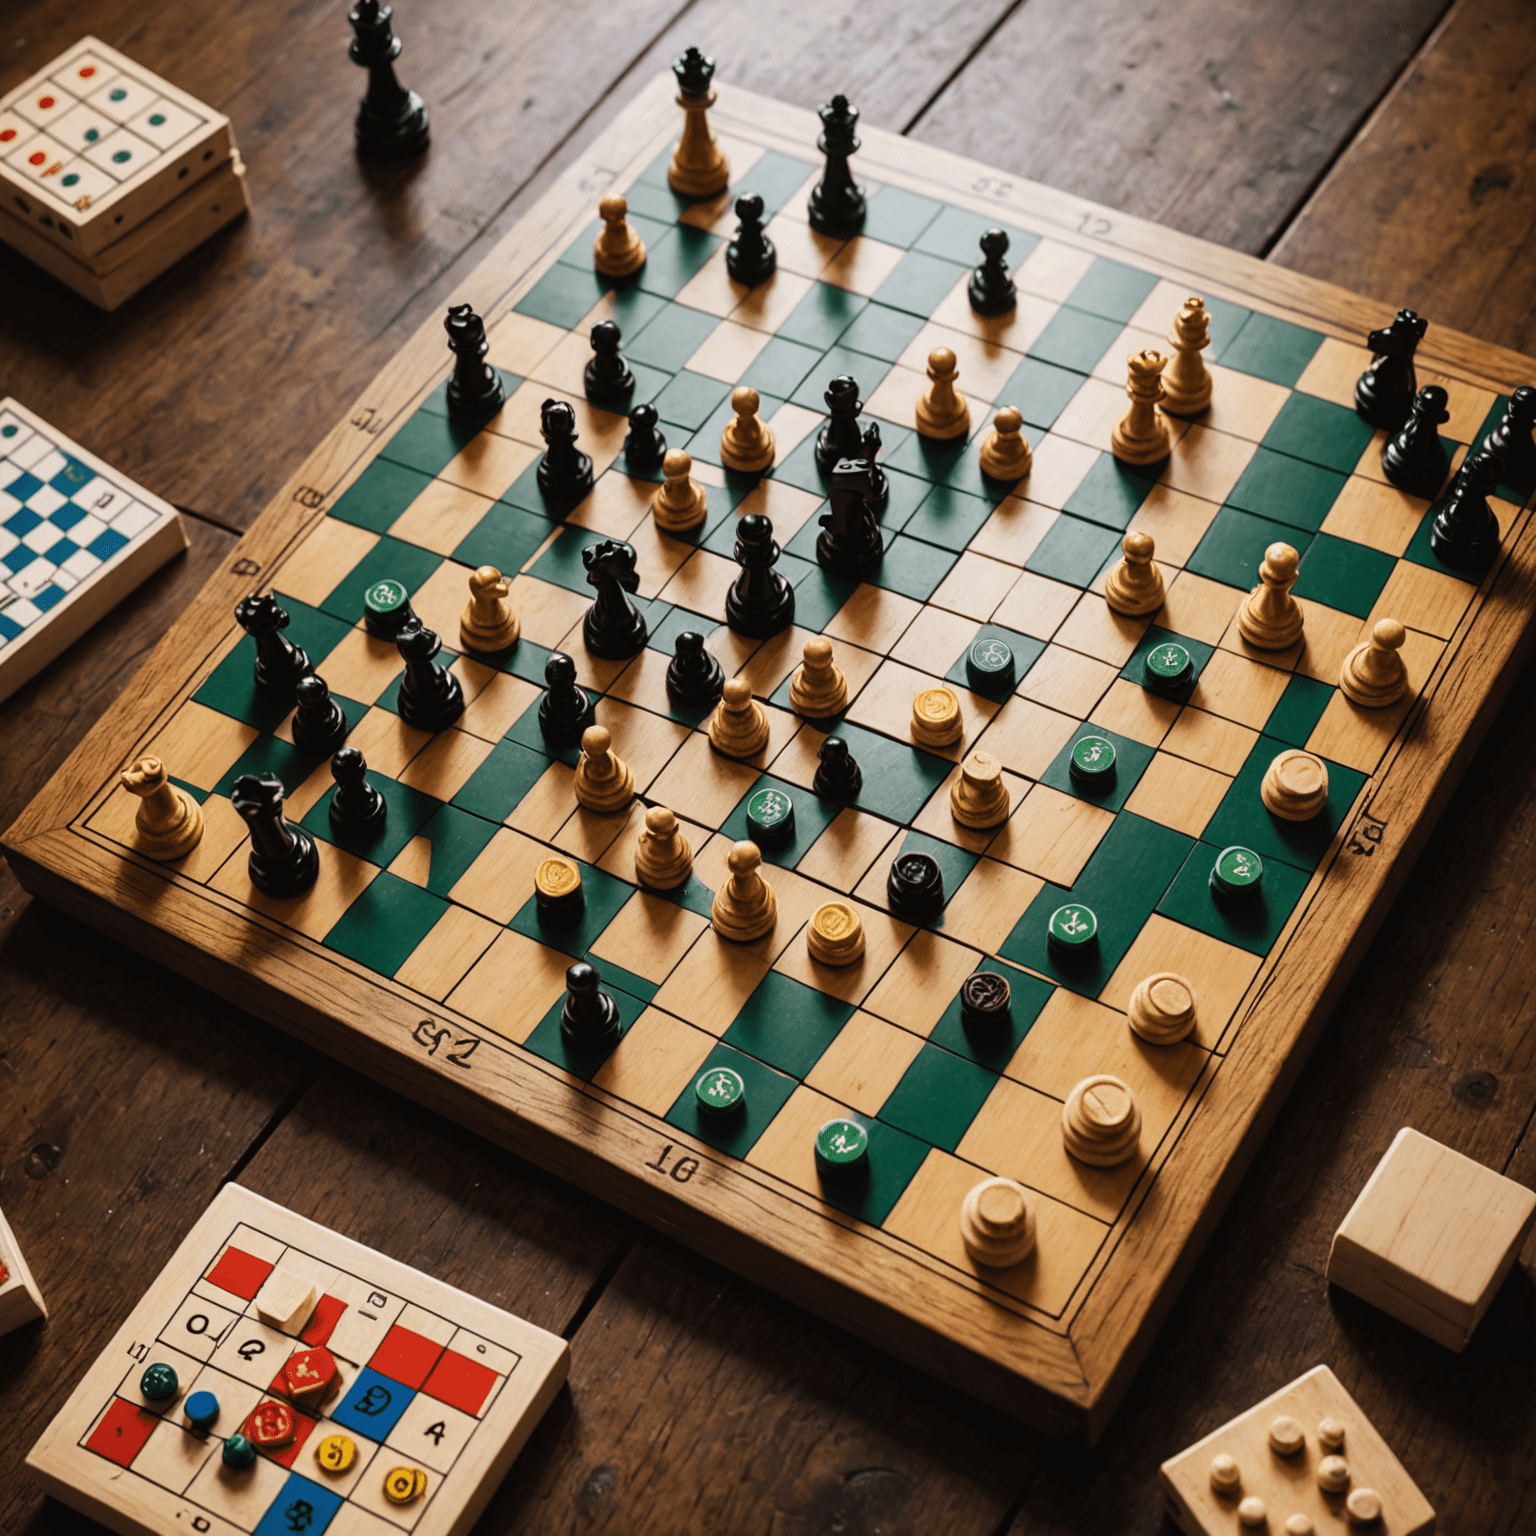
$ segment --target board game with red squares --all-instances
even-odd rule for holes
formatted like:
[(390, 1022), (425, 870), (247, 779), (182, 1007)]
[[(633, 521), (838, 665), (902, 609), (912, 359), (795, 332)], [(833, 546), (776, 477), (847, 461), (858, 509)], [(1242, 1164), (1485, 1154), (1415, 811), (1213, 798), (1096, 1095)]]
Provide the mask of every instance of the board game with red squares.
[(467, 1530), (565, 1378), (569, 1351), (562, 1340), (233, 1185), (217, 1197), (29, 1455), (28, 1465), (56, 1496), (122, 1532), (256, 1533), (260, 1536), (445, 1536)]

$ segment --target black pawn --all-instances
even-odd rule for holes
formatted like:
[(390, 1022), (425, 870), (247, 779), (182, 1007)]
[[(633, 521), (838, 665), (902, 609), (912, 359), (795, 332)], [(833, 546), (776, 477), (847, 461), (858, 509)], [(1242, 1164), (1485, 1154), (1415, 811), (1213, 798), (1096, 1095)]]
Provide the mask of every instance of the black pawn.
[(1431, 524), (1429, 541), (1432, 551), (1447, 564), (1460, 567), (1481, 568), (1491, 561), (1499, 546), (1500, 534), (1497, 519), (1487, 500), (1498, 486), (1504, 467), (1498, 455), (1483, 451), (1472, 456), (1463, 465), (1446, 500)]
[(750, 193), (737, 197), (735, 211), (739, 222), (734, 239), (727, 245), (726, 260), (728, 277), (750, 288), (765, 282), (774, 272), (776, 265), (776, 247), (763, 228), (764, 203), (761, 195)]
[(454, 674), (435, 660), (441, 649), (440, 637), (416, 619), (404, 627), (396, 638), (396, 646), (407, 667), (398, 689), (397, 706), (399, 717), (404, 724), (414, 729), (435, 733), (452, 725), (464, 711), (462, 685)]
[(560, 1026), (565, 1037), (574, 1044), (592, 1046), (604, 1044), (616, 1038), (621, 1031), (621, 1021), (616, 1001), (602, 988), (600, 975), (595, 966), (583, 962), (570, 966), (566, 973), (566, 997), (561, 1011)]
[(592, 403), (606, 407), (622, 409), (635, 388), (635, 378), (620, 350), (622, 339), (620, 327), (613, 320), (602, 320), (593, 325), (590, 332), (590, 343), (593, 353), (584, 370), (584, 386), (586, 397)]
[(705, 636), (693, 631), (684, 631), (677, 636), (674, 645), (674, 655), (666, 672), (666, 687), (669, 699), (675, 706), (713, 707), (721, 697), (725, 678), (723, 664), (705, 648)]
[(577, 446), (576, 418), (574, 409), (568, 402), (547, 398), (541, 405), (541, 434), (547, 446), (536, 473), (539, 491), (550, 502), (569, 509), (592, 489), (594, 475), (591, 457)]
[(295, 897), (315, 884), (319, 863), (314, 838), (299, 825), (289, 822), (284, 815), (284, 785), (272, 774), (242, 775), (232, 787), (231, 804), (248, 825), (251, 844), (247, 868), (252, 882), (263, 894), (280, 899)]
[(623, 451), (630, 468), (653, 468), (661, 464), (667, 451), (666, 439), (658, 425), (658, 414), (654, 405), (646, 403), (635, 407), (628, 415), (629, 429), (624, 440)]
[(597, 596), (584, 617), (583, 638), (588, 650), (594, 655), (607, 659), (622, 659), (640, 654), (648, 638), (648, 627), (645, 617), (629, 599), (638, 590), (637, 555), (633, 546), (622, 540), (609, 539), (583, 549), (582, 560), (587, 572), (586, 582), (596, 590)]
[(369, 85), (354, 122), (358, 152), (384, 157), (405, 158), (425, 150), (429, 140), (429, 118), (420, 96), (399, 84), (392, 67), (403, 46), (392, 30), (392, 9), (378, 0), (358, 0), (348, 19), (355, 33), (348, 52), (352, 62), (369, 70)]
[(861, 146), (856, 131), (859, 113), (843, 94), (837, 94), (817, 112), (823, 125), (817, 147), (826, 157), (824, 174), (809, 198), (809, 222), (818, 232), (835, 236), (850, 236), (858, 233), (865, 220), (867, 206), (865, 192), (854, 183), (848, 160)]
[(345, 740), (350, 728), (344, 708), (331, 696), (329, 687), (319, 675), (311, 674), (299, 680), (295, 690), (297, 705), (292, 724), (293, 743), (303, 750), (326, 756), (335, 753)]
[(595, 721), (595, 710), (589, 696), (577, 683), (576, 665), (569, 655), (553, 651), (545, 665), (546, 692), (540, 702), (538, 719), (541, 731), (547, 740), (556, 745), (572, 745), (579, 741), (582, 734)]
[(887, 882), (887, 897), (892, 910), (900, 915), (922, 920), (934, 915), (942, 908), (945, 899), (942, 872), (936, 860), (930, 855), (918, 852), (899, 854), (892, 863)]
[(842, 375), (833, 379), (823, 395), (830, 416), (818, 434), (815, 455), (818, 468), (824, 476), (830, 475), (840, 459), (861, 457), (863, 449), (863, 436), (858, 419), (862, 404), (857, 383), (851, 376)]
[(842, 737), (828, 736), (818, 751), (818, 766), (813, 779), (813, 791), (816, 795), (835, 800), (854, 800), (862, 789), (862, 771), (850, 751), (846, 741)]
[(860, 579), (879, 563), (883, 554), (883, 540), (873, 501), (869, 465), (864, 459), (844, 459), (836, 465), (829, 486), (830, 511), (820, 517), (816, 551), (818, 564), (831, 574)]
[(889, 484), (887, 476), (878, 461), (882, 446), (881, 430), (878, 421), (871, 420), (863, 432), (860, 456), (868, 463), (870, 476), (870, 500), (877, 510), (877, 515), (883, 514), (889, 503)]
[(1427, 322), (1407, 308), (1400, 310), (1390, 326), (1370, 332), (1367, 343), (1373, 355), (1371, 365), (1357, 380), (1354, 399), (1357, 413), (1373, 427), (1394, 432), (1407, 418), (1417, 389), (1414, 362), (1414, 353), (1427, 328)]
[(1485, 450), (1498, 455), (1504, 462), (1504, 473), (1515, 487), (1525, 487), (1536, 477), (1536, 443), (1533, 439), (1533, 429), (1536, 425), (1536, 387), (1526, 385), (1515, 390), (1498, 424), (1483, 445)]
[(775, 569), (781, 550), (774, 538), (770, 518), (753, 512), (742, 517), (737, 526), (734, 556), (742, 572), (728, 591), (725, 604), (726, 622), (732, 630), (749, 638), (766, 639), (791, 626), (794, 618), (795, 600), (793, 586)]
[(1384, 474), (1390, 483), (1412, 495), (1432, 499), (1439, 493), (1449, 467), (1449, 461), (1437, 428), (1449, 419), (1447, 390), (1430, 384), (1417, 391), (1407, 422), (1384, 444), (1381, 461)]
[(993, 227), (980, 236), (980, 244), (983, 260), (973, 271), (968, 284), (968, 298), (973, 311), (984, 316), (995, 316), (1008, 313), (1016, 307), (1017, 300), (1016, 289), (1005, 259), (1010, 244), (1007, 232)]
[(291, 699), (298, 681), (310, 671), (310, 661), (304, 650), (280, 634), (290, 623), (290, 615), (278, 602), (274, 593), (251, 595), (238, 603), (234, 613), (237, 624), (255, 639), (257, 654), (254, 670), (255, 684), (261, 691)]
[(357, 747), (345, 746), (333, 755), (330, 765), (335, 785), (327, 812), (332, 828), (339, 834), (362, 834), (374, 832), (384, 824), (388, 807), (385, 797), (368, 779), (365, 756)]
[(498, 411), (505, 400), (505, 387), (500, 372), (485, 361), (489, 346), (483, 320), (468, 303), (449, 306), (445, 322), (449, 348), (455, 357), (454, 370), (445, 392), (449, 415), (481, 421)]

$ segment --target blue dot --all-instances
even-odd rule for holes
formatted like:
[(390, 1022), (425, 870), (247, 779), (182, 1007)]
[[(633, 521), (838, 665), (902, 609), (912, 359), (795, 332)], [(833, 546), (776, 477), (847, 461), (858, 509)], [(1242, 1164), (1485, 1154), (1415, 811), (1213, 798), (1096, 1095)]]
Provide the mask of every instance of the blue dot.
[(195, 1430), (206, 1430), (216, 1421), (220, 1412), (220, 1405), (214, 1393), (206, 1390), (200, 1390), (190, 1394), (186, 1400), (184, 1410), (188, 1421)]

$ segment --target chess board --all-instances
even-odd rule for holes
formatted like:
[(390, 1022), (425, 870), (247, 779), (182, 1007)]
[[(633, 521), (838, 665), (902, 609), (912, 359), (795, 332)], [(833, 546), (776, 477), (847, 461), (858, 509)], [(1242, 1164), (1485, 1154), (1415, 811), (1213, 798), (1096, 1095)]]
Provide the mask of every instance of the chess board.
[[(712, 116), (740, 189), (765, 198), (777, 275), (749, 293), (725, 274), (732, 197), (689, 206), (665, 184), (679, 116), (666, 78), (648, 87), (455, 295), (484, 314), (509, 399), (482, 431), (448, 417), (442, 320), (430, 321), (309, 458), (85, 744), (7, 836), (7, 852), (26, 886), (873, 1340), (1020, 1414), (1096, 1434), (1103, 1426), (1525, 650), (1531, 603), (1530, 485), (1500, 488), (1501, 555), (1487, 575), (1449, 570), (1429, 551), (1427, 508), (1382, 479), (1380, 439), (1350, 409), (1367, 333), (1390, 315), (1336, 289), (872, 129), (854, 165), (872, 190), (864, 233), (845, 242), (813, 234), (804, 215), (817, 170), (813, 114), (725, 88)], [(328, 767), (292, 744), (288, 703), (259, 696), (234, 603), (269, 585), (348, 716), (389, 808), (382, 836), (338, 843), (327, 818)], [(398, 719), (399, 654), (361, 624), (369, 587), (394, 580), (452, 651), (474, 566), (511, 571), (522, 639), (508, 655), (454, 659), (469, 704), (457, 726), (430, 739)], [(813, 458), (827, 381), (846, 372), (858, 380), (891, 483), (880, 571), (863, 584), (829, 577), (813, 556), (824, 487)], [(1186, 294), (1202, 294), (1213, 317), (1214, 402), (1157, 469), (1130, 472), (1107, 452), (1131, 351), (1157, 346)], [(590, 324), (616, 318), (637, 384), (709, 493), (706, 525), (687, 537), (660, 534), (648, 512), (658, 475), (628, 472), (624, 420), (582, 400)], [(594, 817), (573, 802), (573, 754), (547, 746), (536, 721), (546, 657), (568, 651), (642, 797), (626, 815)], [(768, 939), (731, 945), (709, 928), (710, 903), (753, 793), (766, 785), (793, 800), (794, 838), (765, 854), (779, 915)], [(261, 769), (284, 780), (290, 813), (322, 840), (319, 883), (302, 899), (277, 903), (253, 891), (230, 786)], [(770, 745), (744, 764), (712, 754), (702, 717), (670, 708), (663, 680), (675, 635), (691, 628), (768, 711)], [(1420, 380), (1445, 384), (1457, 463), (1536, 364), (1433, 325), (1419, 353)], [(747, 511), (770, 516), (796, 596), (795, 628), (761, 644), (722, 627), (736, 522)], [(809, 789), (826, 731), (790, 711), (787, 684), (808, 636), (830, 635), (852, 699), (837, 729), (863, 768), (854, 806), (821, 802)], [(629, 662), (586, 654), (583, 548), (607, 536), (634, 544), (650, 645)], [(171, 868), (139, 857), (118, 769), (153, 751), (204, 807), (202, 844)], [(967, 1189), (994, 1173), (1028, 1184), (1038, 1202), (1038, 1251), (1012, 1270), (981, 1270), (966, 1256), (957, 1219)], [(1124, 1079), (1144, 1112), (1136, 1155), (1109, 1170), (1077, 1163), (1062, 1148), (1062, 1101), (1095, 1072)], [(1273, 540), (1300, 549), (1305, 642), (1287, 653), (1250, 651), (1233, 618)], [(1406, 624), (1410, 697), (1386, 710), (1358, 710), (1336, 687), (1342, 658), (1384, 614)], [(536, 484), (540, 401), (570, 399), (599, 479), (577, 507), (546, 507)], [(558, 1027), (565, 968), (578, 957), (600, 968), (625, 1027), (610, 1053), (573, 1050)], [(673, 808), (696, 852), (692, 879), (670, 899), (637, 889), (633, 851), (645, 803)], [(911, 430), (928, 350), (953, 348), (975, 428), (971, 442), (937, 447)], [(1161, 1048), (1132, 1035), (1125, 1014), (1135, 984), (1160, 969), (1186, 974), (1199, 997), (1192, 1038)], [(954, 823), (946, 798), (962, 755), (978, 745), (1002, 760), (1015, 811), (1002, 829), (973, 834)], [(1168, 600), (1148, 621), (1115, 617), (1100, 593), (1128, 527), (1153, 533)], [(1275, 821), (1257, 794), (1265, 765), (1289, 745), (1328, 761), (1328, 807), (1308, 824)], [(765, 477), (726, 473), (717, 446), (734, 384), (757, 388), (779, 452)], [(635, 279), (605, 282), (590, 265), (598, 197), (622, 189), (650, 254)], [(973, 316), (964, 291), (981, 231), (1007, 228), (1020, 301), (1009, 317)], [(892, 916), (884, 892), (891, 859), (916, 848), (938, 860), (948, 903), (922, 926)], [(867, 954), (842, 970), (809, 959), (804, 926), (817, 904), (850, 893), (863, 915)], [(1013, 489), (981, 476), (976, 444), (1003, 403), (1023, 413), (1034, 469)], [(838, 1113), (869, 1130), (869, 1178), (851, 1189), (818, 1179), (812, 1137)], [(586, 907), (573, 926), (540, 921), (532, 874), (552, 848), (581, 861)], [(960, 696), (964, 740), (935, 752), (911, 744), (913, 694), (943, 678)], [(982, 963), (1011, 979), (1007, 1034), (978, 1038), (960, 1020), (961, 983)], [(1260, 898), (1237, 913), (1214, 904), (1207, 876), (1226, 845), (1248, 846), (1265, 862)], [(1046, 943), (1049, 913), (1073, 898), (1098, 914), (1098, 956), (1064, 971)], [(1114, 788), (1085, 797), (1066, 767), (1073, 742), (1090, 730), (1117, 748)], [(746, 1082), (746, 1113), (724, 1125), (699, 1115), (693, 1083), (722, 1064)], [(1198, 676), (1179, 698), (1145, 688), (1144, 655), (1170, 636), (1190, 651)], [(1016, 686), (993, 694), (969, 685), (966, 654), (1000, 639), (1016, 656)]]
[[(52, 1494), (126, 1536), (297, 1532), (305, 1536), (455, 1536), (469, 1529), (567, 1376), (569, 1346), (546, 1332), (295, 1214), (235, 1184), (216, 1197), (30, 1452), (26, 1463)], [(223, 1447), (275, 1404), (289, 1404), (288, 1361), (318, 1348), (328, 1351), (340, 1378), (323, 1403), (296, 1406), (290, 1442), (260, 1450), (249, 1466), (226, 1465)], [(153, 1401), (141, 1387), (147, 1366), (175, 1371), (174, 1396)], [(275, 1326), (268, 1299), (276, 1286), (300, 1293), (299, 1310)], [(216, 1399), (216, 1416), (205, 1428), (195, 1417), (200, 1393)], [(420, 1491), (400, 1502), (402, 1483)]]

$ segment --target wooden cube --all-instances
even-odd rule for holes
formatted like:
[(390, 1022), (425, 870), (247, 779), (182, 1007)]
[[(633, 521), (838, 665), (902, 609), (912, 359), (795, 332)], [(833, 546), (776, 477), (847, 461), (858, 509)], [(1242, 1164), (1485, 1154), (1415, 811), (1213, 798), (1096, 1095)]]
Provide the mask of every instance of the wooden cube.
[(1514, 1263), (1536, 1218), (1536, 1193), (1409, 1128), (1401, 1129), (1334, 1236), (1326, 1271), (1328, 1279), (1453, 1350), (1461, 1351)]
[(1321, 1364), (1162, 1465), (1158, 1474), (1168, 1511), (1185, 1536), (1234, 1536), (1240, 1531), (1281, 1533), (1293, 1528), (1325, 1533), (1367, 1529), (1397, 1536), (1428, 1536), (1435, 1529), (1435, 1512), (1375, 1428), (1329, 1368)]

